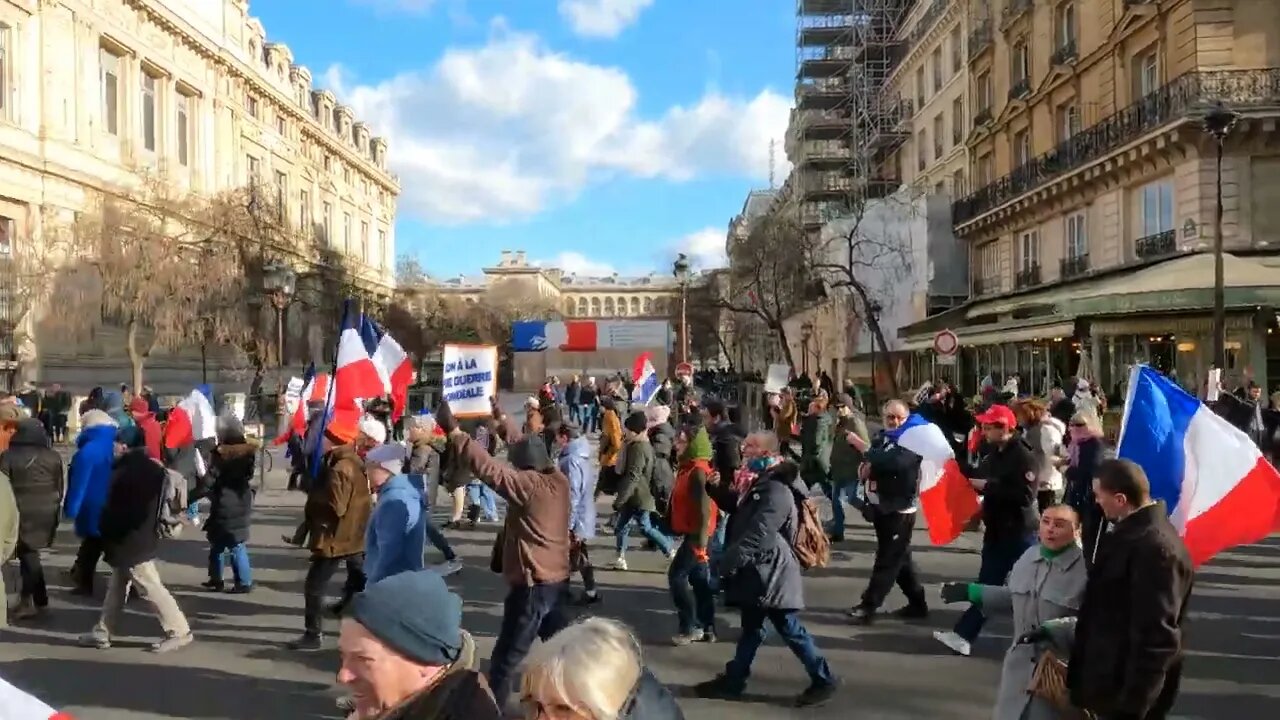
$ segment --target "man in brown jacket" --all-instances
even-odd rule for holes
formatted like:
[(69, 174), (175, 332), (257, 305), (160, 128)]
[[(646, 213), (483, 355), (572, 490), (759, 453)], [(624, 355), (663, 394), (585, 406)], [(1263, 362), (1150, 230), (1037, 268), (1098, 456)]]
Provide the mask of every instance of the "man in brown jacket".
[(354, 595), (364, 589), (363, 555), (366, 527), (372, 511), (372, 498), (363, 463), (353, 443), (358, 429), (335, 419), (326, 427), (323, 442), (324, 453), (318, 480), (308, 495), (304, 511), (305, 522), (310, 532), (311, 561), (304, 583), (304, 634), (289, 645), (296, 650), (316, 650), (322, 647), (322, 608), (325, 589), (339, 565), (345, 564), (347, 572), (342, 597), (329, 611), (339, 615)]
[(526, 656), (535, 638), (547, 639), (568, 624), (563, 609), (570, 573), (569, 546), (570, 488), (568, 479), (556, 468), (542, 440), (536, 436), (520, 437), (510, 423), (498, 422), (499, 433), (507, 444), (509, 465), (495, 459), (460, 428), (445, 402), (436, 411), (437, 422), (446, 433), (454, 456), (468, 465), (474, 475), (507, 501), (507, 518), (498, 539), (502, 547), (495, 547), (494, 570), (501, 572), (509, 587), (501, 627), (490, 662), (489, 682), (500, 705), (505, 705), (510, 693), (511, 674)]

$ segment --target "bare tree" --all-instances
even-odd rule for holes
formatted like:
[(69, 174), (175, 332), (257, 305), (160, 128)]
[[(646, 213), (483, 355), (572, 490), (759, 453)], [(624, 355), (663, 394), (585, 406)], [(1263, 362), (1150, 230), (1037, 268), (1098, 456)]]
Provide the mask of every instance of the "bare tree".
[(73, 340), (83, 339), (107, 324), (124, 329), (124, 349), (131, 364), (133, 386), (141, 387), (146, 363), (156, 348), (177, 349), (190, 346), (204, 337), (224, 338), (238, 329), (244, 287), (237, 257), (221, 239), (219, 229), (208, 225), (209, 207), (205, 200), (152, 177), (141, 177), (132, 191), (94, 197), (86, 210), (68, 227), (55, 229), (53, 242), (61, 254), (55, 281), (58, 293), (43, 321), (44, 328)]

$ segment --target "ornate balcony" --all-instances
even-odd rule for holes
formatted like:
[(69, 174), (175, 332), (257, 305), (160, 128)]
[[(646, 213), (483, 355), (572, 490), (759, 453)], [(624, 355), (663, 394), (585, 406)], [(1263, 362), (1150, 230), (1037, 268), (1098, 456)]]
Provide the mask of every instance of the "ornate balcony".
[(1031, 9), (1033, 4), (1033, 0), (1007, 0), (1001, 14), (1001, 26), (1002, 30), (1006, 30), (1019, 19), (1028, 13)]
[(1075, 256), (1064, 258), (1060, 260), (1060, 279), (1067, 279), (1077, 277), (1089, 271), (1089, 255), (1085, 253)]
[(1036, 286), (1041, 284), (1041, 266), (1037, 263), (1025, 264), (1015, 277), (1015, 289), (1020, 290)]
[(1170, 230), (1140, 238), (1135, 243), (1135, 254), (1141, 260), (1151, 260), (1167, 256), (1176, 252), (1176, 230)]
[(1124, 146), (1164, 126), (1202, 115), (1212, 104), (1220, 101), (1234, 111), (1273, 109), (1280, 107), (1280, 67), (1251, 70), (1198, 71), (1184, 74), (1148, 96), (1073, 136), (1056, 147), (953, 204), (953, 222), (962, 225), (1059, 177), (1108, 156)]
[(987, 50), (993, 46), (993, 31), (991, 19), (984, 19), (976, 22), (974, 29), (968, 36), (968, 58), (970, 62)]
[(1017, 100), (1025, 98), (1031, 94), (1031, 83), (1029, 78), (1024, 78), (1015, 82), (1011, 87), (1008, 94), (1009, 100)]
[(1055, 66), (1065, 66), (1073, 64), (1078, 58), (1078, 44), (1075, 38), (1071, 38), (1058, 47), (1051, 57), (1051, 63)]

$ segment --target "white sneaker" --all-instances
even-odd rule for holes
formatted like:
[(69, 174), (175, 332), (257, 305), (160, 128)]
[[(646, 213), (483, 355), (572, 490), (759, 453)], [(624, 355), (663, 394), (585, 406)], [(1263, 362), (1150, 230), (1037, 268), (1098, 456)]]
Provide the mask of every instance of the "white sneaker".
[(460, 572), (463, 568), (462, 560), (455, 558), (435, 566), (432, 569), (442, 576), (447, 577)]
[(962, 656), (968, 657), (971, 653), (971, 643), (952, 631), (935, 631), (933, 635), (935, 639), (946, 646), (954, 652)]
[(627, 562), (624, 556), (618, 556), (607, 566), (609, 569), (621, 571), (627, 571), (628, 567)]

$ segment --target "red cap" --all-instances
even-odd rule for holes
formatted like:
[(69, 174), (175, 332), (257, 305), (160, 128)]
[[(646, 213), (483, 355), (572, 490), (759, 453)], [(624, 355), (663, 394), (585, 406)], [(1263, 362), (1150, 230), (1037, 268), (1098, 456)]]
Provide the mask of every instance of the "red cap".
[(975, 417), (976, 421), (982, 424), (999, 425), (1003, 425), (1008, 428), (1014, 428), (1018, 425), (1016, 417), (1011, 409), (1006, 405), (994, 404), (987, 411), (980, 414)]

